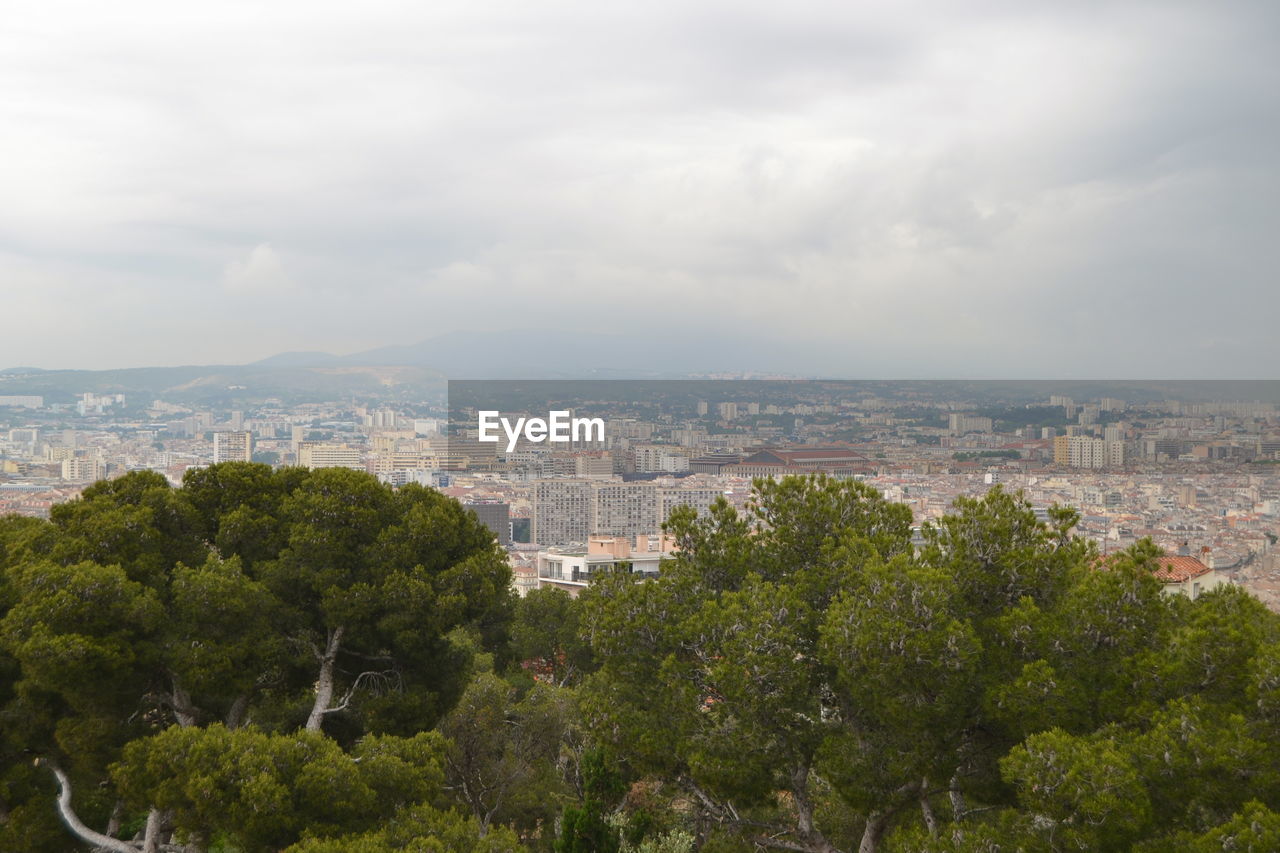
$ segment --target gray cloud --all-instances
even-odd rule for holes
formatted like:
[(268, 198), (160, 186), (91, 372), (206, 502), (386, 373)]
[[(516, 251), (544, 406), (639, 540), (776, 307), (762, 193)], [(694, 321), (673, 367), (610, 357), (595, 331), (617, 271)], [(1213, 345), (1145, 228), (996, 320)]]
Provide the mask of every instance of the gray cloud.
[(0, 35), (0, 290), (7, 317), (0, 362), (66, 366), (248, 361), (285, 349), (357, 350), (460, 328), (555, 330), (580, 328), (750, 335), (778, 348), (780, 366), (854, 376), (1271, 376), (1280, 356), (1271, 321), (1280, 305), (1273, 279), (1280, 117), (1276, 6), (1263, 3), (654, 3), (625, 7), (580, 2), (217, 4), (196, 8), (127, 0), (120, 4), (34, 3), (11, 11)]

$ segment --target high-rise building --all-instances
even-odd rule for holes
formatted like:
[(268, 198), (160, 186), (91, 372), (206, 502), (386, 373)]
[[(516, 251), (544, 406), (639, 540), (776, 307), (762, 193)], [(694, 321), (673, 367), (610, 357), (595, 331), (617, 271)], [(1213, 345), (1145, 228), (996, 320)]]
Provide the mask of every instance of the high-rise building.
[(1094, 469), (1123, 466), (1125, 458), (1124, 453), (1124, 443), (1119, 441), (1111, 441), (1080, 435), (1055, 437), (1054, 442), (1054, 463), (1070, 467)]
[(656, 532), (658, 528), (658, 507), (656, 487), (651, 483), (601, 483), (593, 485), (593, 502), (590, 534), (597, 535), (630, 537)]
[(991, 432), (993, 428), (993, 422), (991, 418), (953, 413), (949, 417), (949, 431), (955, 434), (961, 434), (969, 432)]
[(683, 453), (678, 453), (672, 446), (656, 445), (638, 445), (632, 448), (636, 472), (643, 473), (671, 473), (689, 470), (689, 457)]
[(466, 508), (475, 514), (480, 522), (494, 533), (500, 545), (505, 547), (511, 543), (511, 529), (508, 503), (497, 501), (482, 501), (465, 504)]
[(586, 542), (591, 530), (593, 494), (591, 482), (586, 480), (566, 479), (536, 481), (532, 491), (533, 507), (531, 526), (531, 537), (534, 542), (546, 546)]
[(657, 493), (659, 526), (668, 520), (672, 511), (679, 506), (692, 506), (700, 516), (708, 516), (711, 504), (723, 494), (722, 490), (713, 488), (658, 488)]
[(105, 478), (105, 466), (100, 458), (88, 456), (63, 459), (61, 466), (62, 478), (70, 482), (92, 482)]
[(253, 449), (253, 438), (252, 433), (245, 431), (219, 432), (214, 434), (214, 463), (237, 461), (243, 462), (252, 461)]
[(713, 488), (659, 487), (651, 482), (606, 482), (567, 478), (538, 480), (533, 487), (532, 541), (547, 547), (582, 543), (592, 536), (632, 537), (657, 534), (675, 506), (690, 505), (703, 517), (723, 491)]

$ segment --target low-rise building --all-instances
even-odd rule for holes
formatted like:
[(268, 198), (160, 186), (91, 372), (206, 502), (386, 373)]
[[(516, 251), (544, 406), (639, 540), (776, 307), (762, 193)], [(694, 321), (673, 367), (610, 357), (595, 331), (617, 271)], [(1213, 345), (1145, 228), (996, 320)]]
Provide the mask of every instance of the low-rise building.
[(662, 559), (671, 557), (675, 550), (674, 538), (655, 534), (629, 537), (595, 536), (588, 538), (586, 550), (552, 549), (539, 551), (536, 560), (538, 588), (552, 587), (564, 590), (575, 598), (600, 573), (626, 564), (632, 574), (648, 577), (657, 577)]
[(1164, 585), (1164, 593), (1169, 594), (1180, 594), (1194, 600), (1204, 593), (1231, 582), (1224, 573), (1205, 565), (1197, 558), (1190, 556), (1165, 556), (1159, 558), (1159, 568), (1153, 573)]

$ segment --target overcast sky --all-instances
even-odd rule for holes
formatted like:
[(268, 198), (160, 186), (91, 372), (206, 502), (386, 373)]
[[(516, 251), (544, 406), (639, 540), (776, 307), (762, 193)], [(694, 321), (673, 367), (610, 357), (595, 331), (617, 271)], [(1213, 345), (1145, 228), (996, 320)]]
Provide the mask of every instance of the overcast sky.
[(679, 2), (611, 3), (585, 0), (486, 2), (45, 2), (6, 3), (0, 26), (0, 366), (103, 367), (252, 361), (285, 350), (355, 351), (460, 329), (525, 331), (586, 329), (753, 336), (830, 376), (1152, 376), (1276, 378), (1280, 361), (1280, 4), (1273, 2)]

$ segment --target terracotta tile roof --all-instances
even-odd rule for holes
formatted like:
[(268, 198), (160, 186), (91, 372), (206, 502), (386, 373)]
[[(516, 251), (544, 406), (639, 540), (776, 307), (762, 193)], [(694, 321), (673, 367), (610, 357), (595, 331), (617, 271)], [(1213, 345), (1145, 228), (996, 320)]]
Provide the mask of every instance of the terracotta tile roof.
[(1190, 556), (1166, 556), (1158, 559), (1159, 567), (1154, 573), (1155, 577), (1167, 583), (1181, 583), (1212, 571), (1198, 559)]

